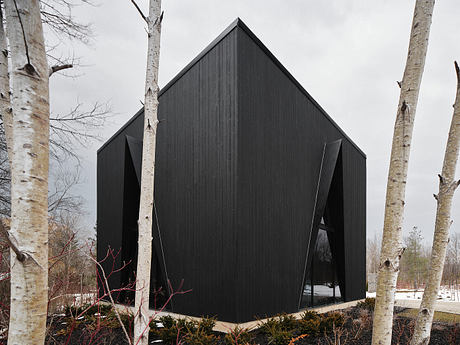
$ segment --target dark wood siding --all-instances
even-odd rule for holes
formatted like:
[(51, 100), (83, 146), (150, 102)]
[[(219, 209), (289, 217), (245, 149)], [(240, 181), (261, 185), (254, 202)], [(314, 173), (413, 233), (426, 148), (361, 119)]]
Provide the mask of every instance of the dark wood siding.
[(345, 142), (343, 148), (344, 200), (344, 240), (345, 258), (346, 300), (352, 300), (365, 298), (366, 284), (365, 270), (366, 266), (366, 164), (366, 159), (355, 150), (350, 144)]
[(232, 31), (216, 46), (200, 59), (197, 63), (160, 97), (160, 123), (158, 131), (158, 147), (156, 183), (156, 195), (158, 215), (169, 276), (174, 288), (184, 279), (184, 289), (193, 289), (190, 293), (174, 298), (174, 311), (198, 315), (214, 313), (225, 319), (233, 319), (235, 312), (234, 295), (235, 267), (232, 263), (234, 257), (235, 229), (234, 225), (236, 164), (236, 32)]
[[(365, 241), (365, 156), (241, 21), (237, 20), (160, 92), (159, 120), (155, 177), (155, 196), (159, 227), (154, 229), (154, 236), (162, 239), (162, 247), (155, 241), (155, 256), (165, 259), (164, 267), (174, 288), (184, 279), (184, 289), (193, 289), (190, 293), (175, 297), (172, 306), (174, 312), (192, 315), (217, 315), (220, 320), (242, 322), (261, 316), (297, 311), (302, 288), (308, 244), (324, 145), (342, 138), (340, 169), (344, 170), (334, 188), (337, 198), (343, 198), (334, 206), (343, 210), (343, 220), (337, 223), (343, 227), (343, 243), (337, 245), (346, 258), (345, 279), (347, 300), (364, 297)], [(117, 248), (131, 245), (138, 240), (123, 228), (123, 213), (135, 208), (123, 204), (123, 200), (135, 200), (135, 196), (126, 192), (125, 170), (134, 178), (133, 166), (126, 170), (126, 135), (142, 140), (143, 113), (139, 112), (98, 151), (98, 256), (102, 257), (108, 245)], [(115, 277), (112, 286), (120, 284), (120, 277)]]
[[(297, 311), (300, 292), (303, 287), (303, 273), (324, 144), (343, 138), (347, 148), (346, 158), (365, 161), (365, 157), (347, 138), (312, 99), (273, 58), (245, 26), (238, 29), (238, 106), (238, 243), (237, 247), (238, 283), (238, 322), (252, 319), (254, 315), (270, 315), (281, 311), (292, 312)], [(360, 273), (365, 266), (365, 225), (362, 221), (366, 211), (360, 206), (365, 204), (365, 195), (356, 193), (357, 184), (365, 185), (365, 167), (354, 162), (345, 164), (344, 169), (352, 168), (345, 176), (346, 193), (351, 193), (344, 202), (348, 203), (345, 217), (348, 221), (346, 226), (348, 254), (352, 245), (354, 258), (349, 265), (360, 265), (358, 270), (353, 266), (347, 271)], [(358, 286), (362, 278), (356, 280), (349, 275), (347, 282), (354, 293), (349, 295), (363, 297), (364, 285)]]
[[(236, 31), (232, 30), (176, 80), (162, 91), (160, 97), (155, 180), (155, 195), (159, 226), (168, 276), (174, 289), (184, 280), (183, 290), (192, 289), (187, 295), (176, 296), (173, 301), (173, 311), (196, 315), (217, 314), (224, 319), (235, 319), (234, 291), (235, 279), (234, 251), (235, 237), (234, 216), (236, 205), (235, 195), (236, 161)], [(98, 233), (100, 254), (109, 243), (113, 246), (121, 246), (121, 217), (123, 206), (119, 203), (123, 198), (123, 151), (121, 146), (126, 134), (142, 140), (142, 112), (98, 152), (98, 218), (102, 224)], [(222, 298), (209, 298), (217, 294)]]

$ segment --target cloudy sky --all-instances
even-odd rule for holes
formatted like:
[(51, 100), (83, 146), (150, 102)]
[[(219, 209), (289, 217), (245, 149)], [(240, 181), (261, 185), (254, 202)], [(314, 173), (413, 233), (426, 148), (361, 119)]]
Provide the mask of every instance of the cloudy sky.
[[(414, 1), (388, 0), (285, 0), (281, 1), (269, 0), (163, 0), (164, 17), (161, 37), (160, 88), (170, 80), (237, 17), (241, 18), (305, 88), (358, 145), (367, 155), (367, 237), (382, 233), (384, 201), (390, 149), (399, 91), (396, 81), (401, 80), (406, 58)], [(112, 110), (116, 115), (101, 133), (105, 141), (140, 108), (144, 86), (147, 40), (144, 23), (129, 0), (100, 0), (97, 7), (79, 6), (73, 13), (80, 21), (92, 23), (95, 36), (89, 46), (74, 43), (59, 47), (63, 55), (73, 51), (75, 55), (82, 57), (82, 67), (77, 70), (78, 78), (53, 76), (51, 82), (52, 112), (67, 112), (77, 101), (88, 104), (98, 101), (110, 101)], [(405, 235), (414, 225), (420, 228), (427, 242), (431, 241), (436, 205), (432, 195), (438, 188), (436, 175), (440, 173), (455, 93), (455, 76), (453, 61), (460, 58), (460, 3), (456, 0), (444, 0), (436, 3), (431, 32), (429, 48), (416, 117), (407, 189), (405, 224)], [(76, 191), (86, 197), (87, 225), (94, 225), (96, 218), (96, 150), (103, 143), (95, 143), (91, 148), (79, 150), (84, 158), (82, 173), (84, 182)], [(460, 232), (460, 203), (458, 195), (454, 203), (452, 231)], [(147, 12), (148, 0), (138, 0), (138, 4)]]

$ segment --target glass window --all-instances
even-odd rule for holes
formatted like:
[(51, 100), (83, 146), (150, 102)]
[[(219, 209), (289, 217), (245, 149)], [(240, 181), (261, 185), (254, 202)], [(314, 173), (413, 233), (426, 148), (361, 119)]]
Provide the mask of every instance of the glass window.
[(333, 232), (324, 230), (325, 226), (323, 223), (319, 230), (312, 259), (307, 268), (306, 278), (301, 303), (301, 308), (317, 306), (336, 303), (342, 300), (338, 282), (336, 269), (330, 245), (330, 237), (335, 235)]

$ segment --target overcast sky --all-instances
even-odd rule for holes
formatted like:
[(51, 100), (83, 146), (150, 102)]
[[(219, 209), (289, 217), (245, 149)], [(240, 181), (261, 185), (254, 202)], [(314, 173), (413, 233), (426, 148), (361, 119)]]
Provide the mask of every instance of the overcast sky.
[[(367, 237), (382, 233), (384, 203), (390, 148), (399, 93), (396, 81), (401, 80), (406, 58), (414, 1), (388, 0), (250, 0), (163, 0), (162, 7), (165, 12), (162, 29), (160, 69), (160, 88), (170, 80), (237, 17), (241, 18), (291, 73), (367, 155)], [(76, 56), (81, 56), (83, 66), (76, 72), (82, 76), (73, 79), (54, 75), (50, 81), (52, 112), (66, 112), (78, 101), (88, 104), (98, 101), (110, 101), (112, 109), (117, 115), (101, 133), (105, 141), (140, 108), (144, 89), (147, 40), (144, 23), (129, 0), (100, 0), (98, 7), (81, 6), (74, 11), (75, 17), (84, 22), (92, 22), (95, 36), (90, 46), (76, 44), (59, 47), (63, 53), (74, 51)], [(436, 2), (426, 64), (417, 111), (409, 170), (404, 229), (405, 236), (414, 225), (420, 228), (427, 242), (431, 242), (436, 206), (432, 193), (437, 192), (437, 175), (441, 169), (456, 87), (453, 61), (460, 58), (460, 3), (456, 0), (445, 0)], [(85, 196), (88, 215), (86, 222), (92, 227), (96, 222), (96, 151), (103, 143), (95, 143), (91, 148), (80, 151), (84, 157), (82, 173), (84, 180), (77, 192)], [(458, 194), (454, 202), (452, 231), (460, 232), (460, 204)], [(138, 4), (147, 12), (148, 0), (138, 0)]]

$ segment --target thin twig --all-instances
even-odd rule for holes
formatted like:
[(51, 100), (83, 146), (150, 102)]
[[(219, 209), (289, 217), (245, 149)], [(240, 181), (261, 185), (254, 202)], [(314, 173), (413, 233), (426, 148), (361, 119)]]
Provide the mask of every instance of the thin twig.
[(105, 283), (108, 293), (109, 291), (108, 295), (110, 299), (113, 309), (117, 317), (117, 318), (129, 344), (132, 345), (131, 339), (128, 334), (124, 325), (116, 308), (116, 306), (109, 288), (108, 281), (106, 276), (105, 271), (100, 263), (90, 255), (87, 255), (100, 269), (103, 275), (104, 281), (104, 285)]
[(145, 16), (140, 8), (134, 0), (131, 0), (131, 1), (143, 19), (148, 25), (149, 23), (149, 21), (147, 17)]
[(457, 61), (454, 61), (454, 64), (456, 72), (457, 78), (457, 82), (460, 83), (460, 69), (457, 63)]
[(20, 262), (24, 262), (26, 258), (26, 255), (18, 249), (18, 248), (12, 241), (10, 237), (9, 233), (6, 229), (3, 223), (3, 221), (4, 220), (0, 219), (0, 231), (4, 236), (7, 242), (10, 247), (15, 253), (17, 257), (17, 258)]

